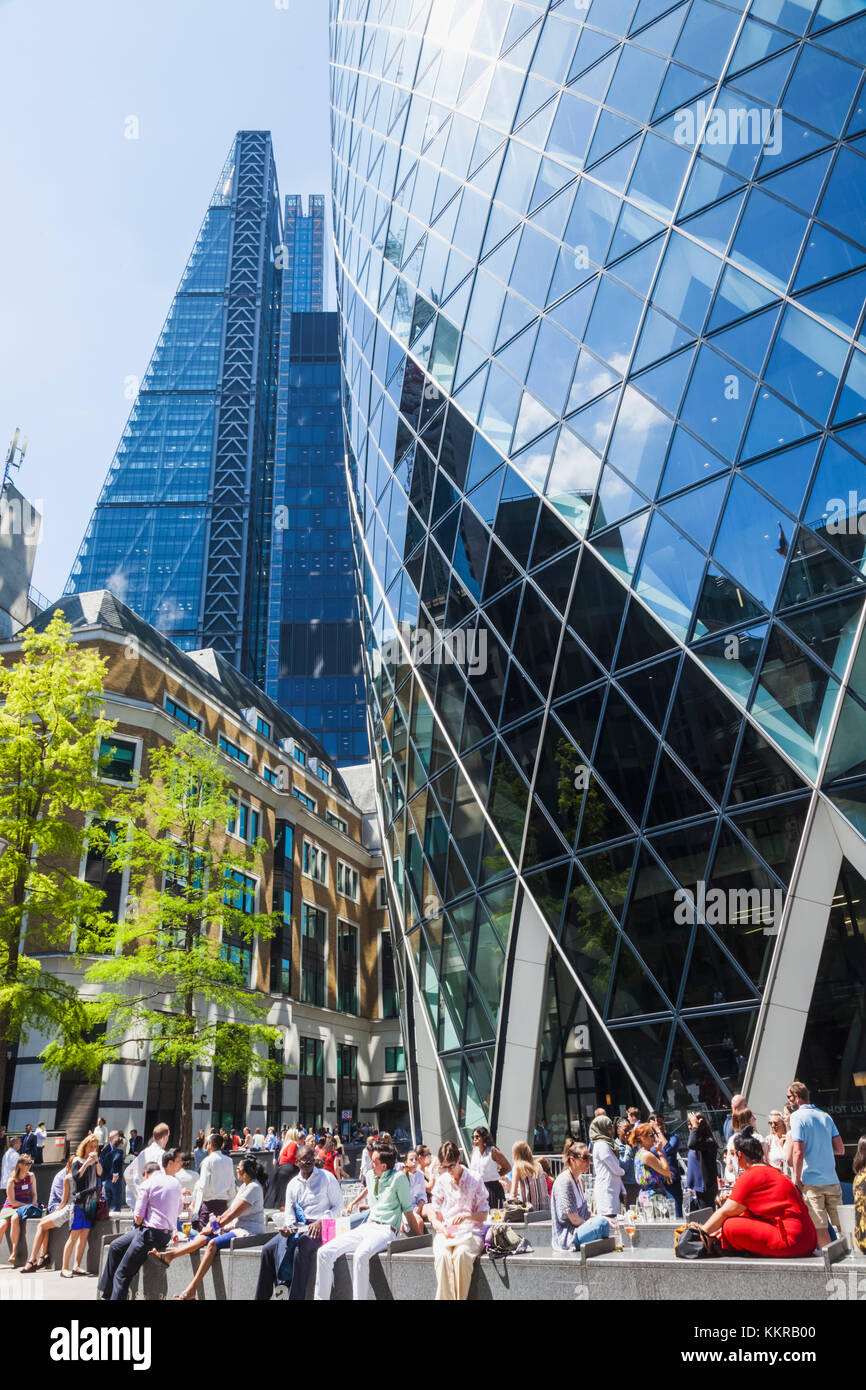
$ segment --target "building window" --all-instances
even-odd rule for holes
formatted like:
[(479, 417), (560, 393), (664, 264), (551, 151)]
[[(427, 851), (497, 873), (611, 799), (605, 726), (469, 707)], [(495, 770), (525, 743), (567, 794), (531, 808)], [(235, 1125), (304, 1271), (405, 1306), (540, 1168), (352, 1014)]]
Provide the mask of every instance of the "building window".
[(317, 811), (317, 803), (312, 799), (300, 792), (297, 788), (293, 788), (293, 794), (306, 808), (314, 813)]
[(325, 887), (328, 881), (328, 857), (326, 852), (319, 847), (305, 840), (303, 843), (302, 868), (303, 873)]
[(382, 1018), (397, 1018), (399, 1011), (399, 1004), (391, 934), (389, 930), (380, 933), (382, 994)]
[(386, 1047), (385, 1052), (385, 1070), (389, 1073), (400, 1073), (405, 1072), (405, 1056), (403, 1047)]
[(226, 941), (220, 946), (220, 955), (223, 960), (228, 961), (239, 970), (246, 989), (251, 987), (252, 955), (250, 945), (236, 944)]
[(388, 906), (387, 897), (387, 882), (384, 875), (377, 879), (377, 908), (381, 910), (386, 910)]
[(134, 781), (137, 747), (135, 742), (111, 738), (105, 738), (101, 740), (99, 757), (100, 775), (102, 779), (128, 784)]
[(357, 1060), (358, 1050), (356, 1046), (340, 1043), (337, 1047), (337, 1075), (339, 1079), (352, 1080), (357, 1080)]
[(166, 712), (179, 722), (196, 732), (201, 732), (201, 720), (184, 707), (167, 695), (164, 699), (164, 707)]
[(327, 913), (305, 902), (302, 906), (301, 925), (301, 1002), (325, 1008), (326, 993)]
[(247, 915), (253, 915), (255, 911), (256, 890), (257, 884), (255, 879), (238, 871), (226, 870), (223, 901), (226, 905), (231, 906)]
[(360, 1012), (358, 983), (359, 969), (358, 928), (350, 924), (338, 920), (338, 955), (337, 966), (338, 1010), (356, 1015)]
[(355, 902), (359, 902), (359, 874), (357, 870), (337, 859), (337, 893)]
[(348, 834), (348, 822), (342, 818), (334, 814), (326, 809), (324, 815), (326, 822), (334, 828), (341, 831), (345, 834)]
[(269, 784), (275, 786), (279, 786), (279, 779), (277, 773), (267, 767), (263, 767), (262, 774), (265, 781)]
[(260, 716), (257, 716), (256, 723), (256, 729), (258, 733), (262, 735), (267, 739), (271, 739), (272, 734), (271, 724)]
[(249, 755), (236, 744), (229, 740), (224, 735), (220, 735), (218, 741), (219, 748), (230, 757), (245, 765), (249, 765)]
[(321, 1077), (323, 1073), (323, 1043), (321, 1039), (302, 1037), (300, 1039), (299, 1075), (307, 1077)]
[(330, 769), (320, 765), (317, 771), (318, 778), (326, 785), (330, 785)]
[[(121, 894), (123, 876), (122, 872), (112, 868), (102, 845), (97, 845), (91, 840), (87, 852), (83, 876), (85, 882), (105, 892), (102, 908), (116, 923), (121, 920), (122, 899)], [(102, 823), (94, 822), (94, 829), (105, 832), (112, 843), (117, 840), (117, 825), (113, 822)]]
[(253, 844), (260, 836), (260, 812), (243, 802), (239, 802), (236, 798), (230, 796), (231, 813), (227, 826), (227, 832), (237, 836), (248, 844)]
[(306, 755), (303, 749), (296, 746), (293, 751), (294, 760), (304, 768), (306, 765)]

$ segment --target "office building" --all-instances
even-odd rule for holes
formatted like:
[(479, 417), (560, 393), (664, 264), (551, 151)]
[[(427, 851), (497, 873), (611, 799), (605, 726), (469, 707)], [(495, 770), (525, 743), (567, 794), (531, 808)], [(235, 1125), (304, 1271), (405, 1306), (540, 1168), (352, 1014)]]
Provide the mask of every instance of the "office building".
[[(216, 1124), (347, 1126), (356, 1121), (394, 1130), (408, 1123), (402, 1030), (399, 1018), (376, 818), (370, 812), (369, 770), (362, 767), (343, 775), (319, 743), (213, 649), (185, 653), (105, 590), (66, 597), (34, 621), (41, 629), (59, 608), (73, 628), (73, 641), (107, 659), (104, 689), (107, 714), (117, 724), (102, 753), (112, 753), (104, 776), (121, 787), (147, 768), (150, 749), (171, 743), (179, 731), (192, 728), (220, 749), (239, 814), (224, 830), (237, 850), (261, 837), (268, 850), (255, 856), (243, 886), (244, 911), (277, 913), (281, 918), (271, 939), (224, 941), (226, 952), (268, 1007), (265, 1021), (280, 1030), (283, 1081), (266, 1083), (239, 1073), (227, 1079), (196, 1067), (194, 1078), (194, 1128)], [(149, 1132), (158, 1120), (172, 1120), (179, 1110), (179, 1069), (159, 1063), (132, 1038), (95, 1084), (74, 1071), (51, 1077), (40, 1066), (39, 1054), (48, 1039), (35, 1031), (13, 1050), (6, 1122), (12, 1132), (41, 1119), (76, 1142), (103, 1114), (111, 1127)], [(79, 872), (105, 892), (105, 908), (120, 921), (128, 911), (128, 869), (119, 874), (92, 852)], [(77, 985), (88, 962), (62, 951), (41, 957), (41, 968)], [(21, 643), (13, 637), (3, 644), (0, 659), (14, 662)], [(215, 1003), (207, 1004), (217, 1021), (225, 1021)]]
[(550, 3), (546, 0), (331, 0), (333, 195), (348, 446), (374, 757), (402, 981), (415, 1035), (409, 1073), (427, 1141), (489, 1123), (503, 1149), (545, 1120), (557, 1145), (598, 1106), (662, 1106), (677, 1125), (695, 1105), (718, 1111), (740, 1089), (763, 1117), (799, 1073), (851, 1144), (862, 1131), (866, 1077), (866, 825), (864, 587), (866, 359), (861, 333), (866, 267), (863, 70), (865, 19), (821, 0)]

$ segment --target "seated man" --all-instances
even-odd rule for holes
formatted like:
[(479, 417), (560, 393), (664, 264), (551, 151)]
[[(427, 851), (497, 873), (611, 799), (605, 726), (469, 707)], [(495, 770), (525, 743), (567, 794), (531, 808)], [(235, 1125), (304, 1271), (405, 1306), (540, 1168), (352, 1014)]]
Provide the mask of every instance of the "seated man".
[(270, 1301), (276, 1283), (291, 1283), (290, 1301), (305, 1300), (309, 1273), (321, 1246), (322, 1219), (339, 1217), (343, 1208), (342, 1190), (334, 1175), (326, 1169), (315, 1167), (315, 1149), (306, 1146), (296, 1154), (300, 1172), (287, 1185), (283, 1224), (278, 1234), (264, 1246), (255, 1296), (256, 1301)]
[(112, 1241), (108, 1249), (98, 1288), (100, 1298), (114, 1301), (126, 1301), (131, 1280), (144, 1264), (149, 1253), (165, 1250), (177, 1228), (182, 1209), (183, 1190), (176, 1175), (182, 1167), (183, 1157), (181, 1149), (167, 1149), (162, 1156), (162, 1168), (155, 1161), (145, 1164), (134, 1213), (135, 1225), (131, 1231)]
[(384, 1251), (397, 1236), (404, 1215), (413, 1209), (409, 1181), (404, 1172), (395, 1171), (397, 1152), (392, 1144), (377, 1139), (373, 1146), (371, 1169), (366, 1178), (367, 1189), (347, 1207), (347, 1212), (368, 1202), (370, 1209), (369, 1219), (364, 1225), (323, 1245), (318, 1252), (314, 1299), (321, 1301), (330, 1299), (333, 1282), (335, 1261), (343, 1254), (351, 1255), (353, 1296), (355, 1300), (364, 1301), (370, 1298), (369, 1266), (372, 1256)]
[(591, 1154), (584, 1143), (568, 1138), (563, 1151), (563, 1169), (555, 1180), (550, 1196), (551, 1222), (551, 1243), (553, 1247), (564, 1250), (577, 1249), (590, 1241), (606, 1238), (611, 1229), (607, 1217), (591, 1217), (584, 1189), (584, 1180), (591, 1164)]

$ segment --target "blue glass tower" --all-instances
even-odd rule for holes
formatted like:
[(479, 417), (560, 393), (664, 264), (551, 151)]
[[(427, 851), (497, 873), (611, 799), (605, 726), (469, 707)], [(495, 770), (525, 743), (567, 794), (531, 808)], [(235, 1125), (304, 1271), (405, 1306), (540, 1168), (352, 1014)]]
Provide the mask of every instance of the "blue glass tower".
[(747, 1091), (757, 1115), (784, 1102), (784, 1082), (799, 1072), (851, 1142), (858, 1135), (866, 1057), (866, 605), (866, 356), (862, 331), (866, 272), (866, 20), (860, 0), (465, 0), (331, 0), (334, 217), (353, 511), (378, 797), (388, 852), (393, 931), (426, 1140), (490, 1123), (503, 1150), (543, 1118), (558, 1144), (598, 1106), (664, 1107), (673, 1126), (695, 1107), (715, 1113), (734, 1090)]
[(272, 505), (280, 278), (275, 265), (280, 240), (280, 210), (271, 138), (267, 132), (243, 131), (236, 137), (139, 391), (67, 585), (68, 593), (107, 587), (184, 649), (212, 646), (254, 680), (263, 674)]
[(368, 756), (360, 628), (345, 469), (338, 324), (337, 314), (323, 312), (324, 196), (310, 197), (308, 216), (303, 215), (300, 196), (287, 196), (284, 235), (274, 494), (274, 526), (271, 541), (265, 691), (317, 737), (338, 764), (358, 763)]

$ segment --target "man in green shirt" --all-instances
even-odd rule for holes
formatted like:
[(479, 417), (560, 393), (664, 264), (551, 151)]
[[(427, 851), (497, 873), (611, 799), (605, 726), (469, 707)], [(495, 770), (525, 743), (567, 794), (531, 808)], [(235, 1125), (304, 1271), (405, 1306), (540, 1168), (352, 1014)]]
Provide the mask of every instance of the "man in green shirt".
[(372, 1256), (384, 1251), (399, 1232), (403, 1214), (412, 1210), (411, 1189), (405, 1173), (395, 1171), (396, 1149), (391, 1145), (382, 1143), (373, 1149), (371, 1168), (366, 1177), (367, 1190), (350, 1204), (347, 1212), (366, 1203), (370, 1208), (370, 1215), (364, 1224), (322, 1246), (318, 1254), (314, 1300), (330, 1300), (335, 1262), (343, 1254), (351, 1255), (353, 1298), (361, 1301), (370, 1299), (369, 1267)]

